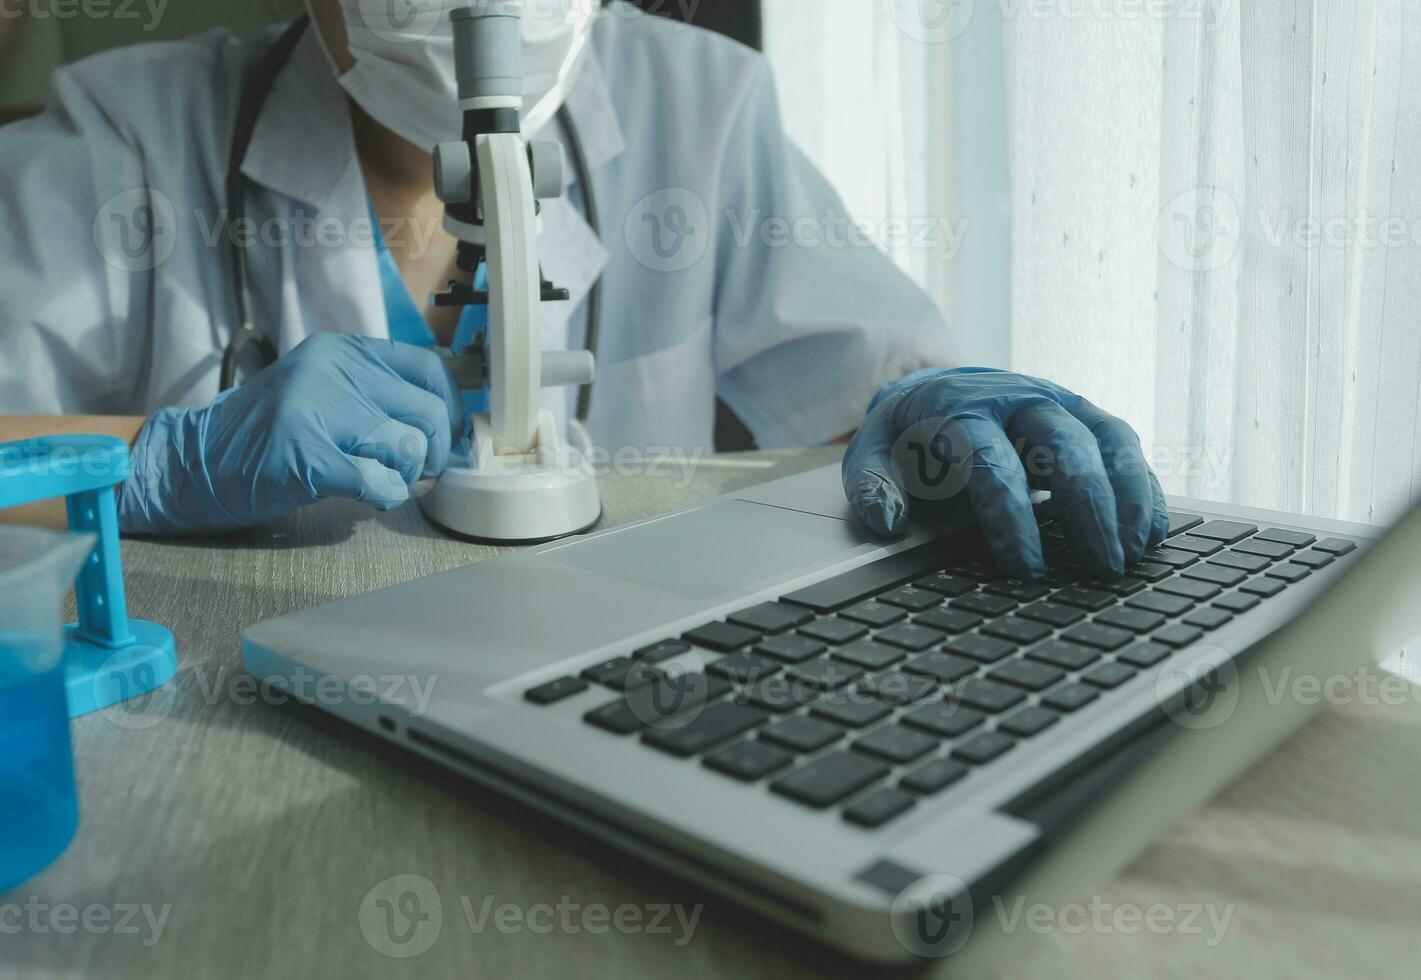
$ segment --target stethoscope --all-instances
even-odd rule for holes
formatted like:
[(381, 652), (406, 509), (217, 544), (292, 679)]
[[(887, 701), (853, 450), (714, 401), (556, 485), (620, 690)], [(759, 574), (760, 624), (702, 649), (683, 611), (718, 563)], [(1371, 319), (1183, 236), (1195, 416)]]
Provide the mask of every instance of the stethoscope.
[[(259, 117), (279, 75), (310, 24), (309, 14), (303, 14), (292, 23), (262, 58), (242, 94), (235, 126), (226, 180), (229, 219), (234, 223), (244, 223), (247, 182), (241, 171)], [(255, 329), (252, 311), (251, 277), (247, 250), (251, 243), (243, 236), (231, 236), (233, 251), (233, 271), (239, 323), (223, 355), (220, 377), (221, 391), (236, 387), (238, 370), (244, 359), (260, 360), (260, 368), (276, 362), (278, 352), (271, 340)], [(566, 134), (574, 175), (580, 188), (584, 217), (594, 234), (600, 239), (600, 223), (586, 156), (575, 124), (565, 103), (557, 113)], [(587, 318), (586, 349), (596, 354), (601, 322), (601, 279), (592, 284), (587, 295)], [(592, 384), (580, 388), (575, 417), (584, 422), (589, 412)]]

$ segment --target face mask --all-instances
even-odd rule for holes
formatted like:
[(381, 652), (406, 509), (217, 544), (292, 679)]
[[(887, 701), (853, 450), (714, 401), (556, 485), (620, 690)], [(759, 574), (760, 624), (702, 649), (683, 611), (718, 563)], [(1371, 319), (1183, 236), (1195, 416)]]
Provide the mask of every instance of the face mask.
[[(367, 114), (397, 135), (425, 149), (460, 138), (462, 129), (450, 12), (470, 5), (470, 0), (339, 0), (348, 35), (348, 49), (356, 64), (339, 78), (340, 85)], [(526, 134), (533, 134), (555, 115), (576, 77), (594, 19), (595, 0), (522, 0), (523, 15), (521, 21), (524, 88), (522, 127)]]

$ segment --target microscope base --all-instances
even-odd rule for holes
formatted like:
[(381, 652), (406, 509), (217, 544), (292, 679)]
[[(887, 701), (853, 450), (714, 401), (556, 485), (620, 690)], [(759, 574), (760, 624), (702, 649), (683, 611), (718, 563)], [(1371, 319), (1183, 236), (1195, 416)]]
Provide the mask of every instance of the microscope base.
[(601, 509), (597, 480), (583, 452), (561, 443), (524, 455), (493, 455), (484, 429), (475, 421), (476, 440), (472, 452), (456, 451), (443, 475), (420, 498), (421, 508), (431, 521), (455, 535), (498, 544), (528, 544), (556, 539), (587, 530), (599, 520)]

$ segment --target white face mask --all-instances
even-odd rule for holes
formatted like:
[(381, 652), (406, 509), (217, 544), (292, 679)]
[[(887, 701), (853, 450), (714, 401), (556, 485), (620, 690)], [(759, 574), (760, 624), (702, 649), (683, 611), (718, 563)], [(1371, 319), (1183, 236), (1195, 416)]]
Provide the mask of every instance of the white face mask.
[[(367, 114), (397, 135), (425, 149), (460, 138), (462, 128), (450, 12), (470, 5), (470, 0), (339, 0), (348, 35), (348, 49), (356, 64), (339, 78), (339, 83)], [(522, 0), (522, 55), (524, 72), (523, 131), (532, 135), (553, 117), (574, 82), (594, 19), (596, 0)]]

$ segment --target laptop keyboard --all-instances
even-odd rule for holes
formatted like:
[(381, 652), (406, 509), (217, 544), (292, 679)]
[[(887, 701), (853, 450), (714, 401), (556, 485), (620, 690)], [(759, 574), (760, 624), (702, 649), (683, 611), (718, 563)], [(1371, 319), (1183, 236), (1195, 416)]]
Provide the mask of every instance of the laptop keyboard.
[[(931, 542), (760, 604), (525, 692), (532, 704), (549, 705), (596, 687), (618, 696), (584, 714), (586, 723), (620, 736), (637, 737), (649, 749), (700, 763), (723, 777), (749, 783), (767, 780), (774, 793), (815, 810), (839, 806), (845, 820), (863, 827), (880, 827), (979, 767), (988, 765), (1139, 675), (1160, 668), (1172, 655), (1356, 548), (1351, 541), (1172, 512), (1169, 538), (1120, 578), (1098, 577), (1072, 567), (1061, 528), (1049, 522), (1041, 528), (1050, 571), (1039, 583), (1003, 578), (985, 561), (946, 562), (944, 542)], [(707, 660), (704, 672), (662, 664), (694, 649)]]

